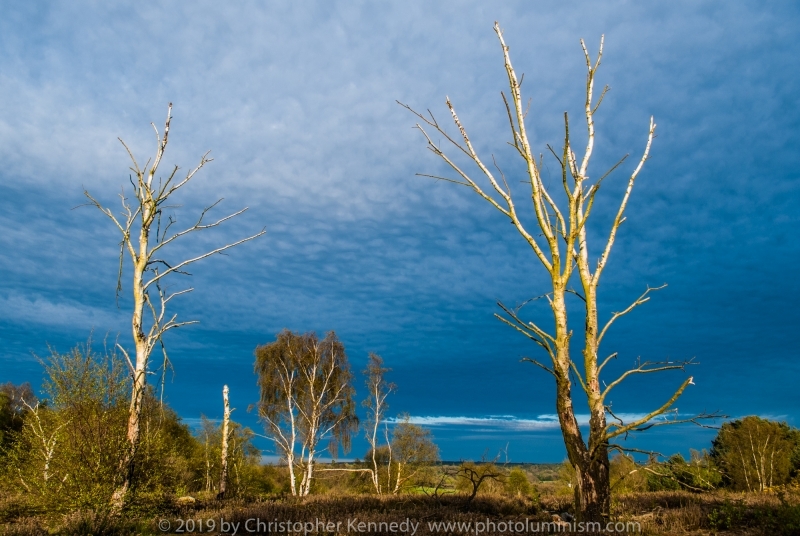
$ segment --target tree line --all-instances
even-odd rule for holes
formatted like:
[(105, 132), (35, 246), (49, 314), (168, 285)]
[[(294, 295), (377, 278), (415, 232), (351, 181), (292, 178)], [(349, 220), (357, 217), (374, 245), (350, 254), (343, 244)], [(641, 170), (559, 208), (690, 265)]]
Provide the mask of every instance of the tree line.
[[(256, 348), (255, 371), (261, 394), (256, 405), (259, 417), (281, 460), (277, 466), (262, 463), (262, 453), (254, 444), (255, 432), (231, 420), (225, 386), (225, 417), (220, 423), (202, 417), (200, 425), (192, 429), (149, 387), (141, 397), (141, 437), (130, 477), (129, 504), (144, 504), (161, 498), (203, 494), (220, 498), (279, 492), (303, 497), (315, 490), (315, 470), (322, 456), (336, 459), (340, 451), (349, 452), (351, 437), (359, 431), (353, 374), (343, 345), (332, 331), (321, 340), (313, 333), (299, 334), (284, 330), (269, 344)], [(131, 377), (122, 357), (113, 349), (96, 352), (90, 341), (66, 353), (52, 352), (41, 361), (45, 376), (40, 396), (26, 383), (0, 385), (0, 494), (13, 496), (35, 511), (62, 511), (115, 508), (112, 498), (127, 474), (119, 473), (128, 452), (127, 430)], [(384, 417), (387, 406), (384, 396), (373, 431), (381, 426), (383, 441), (374, 442), (365, 457), (371, 459), (375, 492), (397, 494), (418, 483), (420, 473), (440, 458), (430, 432), (414, 424), (406, 416), (390, 426)], [(367, 386), (389, 369), (381, 367), (382, 359), (373, 353), (364, 375)], [(325, 472), (342, 470), (326, 465)], [(369, 396), (363, 403), (372, 408)]]

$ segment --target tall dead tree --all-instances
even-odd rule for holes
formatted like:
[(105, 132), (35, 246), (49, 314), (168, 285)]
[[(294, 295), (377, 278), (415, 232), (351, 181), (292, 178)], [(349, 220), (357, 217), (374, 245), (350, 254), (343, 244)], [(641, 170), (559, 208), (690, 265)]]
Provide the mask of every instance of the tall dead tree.
[(175, 261), (168, 260), (163, 256), (165, 247), (194, 232), (213, 228), (243, 213), (246, 208), (206, 224), (206, 216), (222, 199), (203, 209), (195, 224), (178, 231), (172, 229), (178, 221), (164, 211), (170, 209), (170, 198), (194, 177), (198, 171), (211, 161), (207, 152), (202, 156), (198, 165), (181, 178), (177, 175), (180, 168), (174, 166), (165, 178), (155, 178), (168, 142), (172, 106), (170, 102), (162, 136), (153, 123), (157, 144), (154, 158), (141, 167), (125, 142), (120, 139), (132, 162), (130, 182), (133, 188), (133, 199), (128, 198), (124, 191), (119, 195), (121, 200), (121, 213), (119, 217), (84, 190), (90, 204), (96, 207), (112, 221), (121, 234), (117, 293), (121, 292), (124, 257), (126, 251), (131, 261), (133, 301), (132, 330), (135, 352), (135, 361), (122, 346), (118, 345), (130, 368), (132, 387), (127, 433), (128, 444), (120, 463), (120, 483), (112, 496), (112, 507), (118, 512), (123, 506), (134, 476), (136, 455), (140, 439), (140, 419), (152, 352), (158, 346), (162, 349), (165, 368), (169, 362), (163, 339), (166, 332), (198, 321), (177, 321), (177, 314), (167, 314), (167, 306), (174, 297), (193, 291), (192, 287), (173, 292), (166, 291), (165, 278), (173, 274), (187, 274), (186, 269), (189, 265), (263, 235), (264, 231), (185, 260)]
[[(494, 28), (502, 50), (511, 98), (501, 92), (512, 135), (510, 145), (521, 158), (534, 214), (534, 228), (530, 229), (522, 222), (508, 181), (492, 157), (497, 176), (477, 153), (449, 98), (445, 101), (458, 133), (454, 138), (430, 113), (424, 115), (401, 103), (419, 119), (416, 126), (425, 137), (428, 149), (443, 160), (455, 174), (456, 178), (424, 175), (466, 186), (504, 215), (528, 244), (550, 278), (551, 290), (541, 297), (547, 299), (552, 313), (553, 329), (549, 331), (533, 322), (520, 318), (520, 310), (499, 304), (505, 314), (496, 316), (531, 339), (545, 351), (549, 358), (549, 364), (527, 359), (552, 375), (556, 385), (556, 408), (569, 460), (577, 472), (576, 507), (583, 521), (601, 521), (608, 516), (610, 505), (608, 449), (621, 447), (609, 444), (611, 440), (635, 431), (713, 416), (705, 414), (686, 419), (679, 418), (672, 405), (692, 382), (692, 377), (685, 379), (661, 406), (640, 418), (625, 422), (614, 415), (606, 401), (610, 392), (624, 380), (633, 375), (686, 368), (691, 362), (641, 362), (612, 381), (601, 383), (601, 372), (617, 353), (598, 360), (601, 342), (615, 321), (649, 300), (650, 287), (628, 307), (612, 314), (605, 324), (600, 325), (598, 307), (598, 285), (609, 258), (635, 182), (649, 156), (657, 125), (650, 119), (644, 151), (628, 178), (627, 186), (596, 263), (591, 262), (586, 226), (602, 181), (623, 162), (625, 157), (594, 182), (590, 183), (588, 170), (595, 143), (595, 115), (608, 87), (595, 99), (594, 90), (595, 78), (602, 55), (603, 39), (594, 62), (581, 39), (587, 70), (584, 110), (588, 141), (580, 159), (573, 150), (568, 117), (564, 114), (564, 143), (560, 153), (547, 146), (559, 164), (564, 196), (561, 201), (546, 187), (541, 175), (541, 162), (531, 148), (525, 124), (526, 107), (521, 94), (521, 82), (516, 75), (499, 26), (496, 22)], [(574, 294), (582, 301), (584, 340), (581, 359), (573, 359), (569, 349), (573, 332), (568, 321), (567, 294)], [(589, 406), (590, 413), (588, 442), (584, 441), (573, 404), (571, 373), (576, 378)], [(482, 187), (475, 175), (458, 164), (435, 140), (441, 137), (477, 168), (477, 176), (488, 182), (488, 188)], [(582, 294), (571, 290), (569, 284), (576, 272), (583, 290)], [(670, 419), (652, 420), (668, 412), (674, 412)]]
[(223, 388), (223, 398), (224, 410), (222, 427), (221, 450), (221, 468), (218, 498), (223, 499), (227, 490), (228, 464), (228, 448), (230, 432), (229, 433), (230, 417), (231, 411), (229, 401), (229, 389), (226, 384)]
[[(326, 449), (331, 457), (336, 457), (339, 445), (345, 452), (349, 451), (351, 436), (359, 428), (353, 401), (354, 391), (351, 384), (352, 377), (343, 345), (332, 331), (321, 341), (314, 333), (298, 334), (284, 329), (274, 342), (257, 348), (255, 370), (260, 388), (259, 415), (268, 434), (273, 438), (289, 469), (291, 493), (296, 496), (307, 496), (310, 491), (317, 459)], [(325, 447), (319, 445), (324, 441), (328, 441)]]

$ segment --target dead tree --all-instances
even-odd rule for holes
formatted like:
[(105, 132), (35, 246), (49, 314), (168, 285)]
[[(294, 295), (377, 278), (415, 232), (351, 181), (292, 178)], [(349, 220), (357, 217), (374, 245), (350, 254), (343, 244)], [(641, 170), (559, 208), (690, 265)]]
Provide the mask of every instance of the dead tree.
[(224, 498), (227, 488), (228, 464), (228, 452), (230, 416), (231, 412), (229, 401), (229, 389), (226, 384), (223, 388), (223, 394), (224, 410), (222, 427), (221, 450), (221, 468), (218, 498), (220, 499)]
[[(325, 450), (334, 458), (340, 445), (345, 452), (349, 451), (351, 436), (359, 428), (353, 401), (352, 377), (344, 347), (332, 331), (321, 341), (314, 333), (298, 334), (284, 329), (274, 342), (257, 348), (255, 369), (260, 389), (259, 415), (267, 431), (288, 465), (291, 491), (294, 496), (307, 496), (310, 491), (317, 459)], [(322, 441), (327, 441), (327, 446), (320, 447)]]
[(172, 299), (193, 290), (189, 288), (173, 292), (166, 291), (165, 278), (173, 274), (187, 274), (186, 270), (189, 265), (262, 235), (264, 231), (182, 261), (171, 261), (163, 256), (165, 247), (194, 232), (213, 228), (243, 213), (246, 208), (212, 222), (206, 223), (206, 216), (222, 199), (203, 209), (195, 224), (175, 232), (172, 227), (177, 223), (173, 216), (165, 213), (170, 207), (171, 197), (191, 180), (201, 168), (211, 161), (207, 152), (202, 156), (198, 165), (181, 178), (177, 176), (179, 168), (174, 166), (165, 178), (155, 179), (168, 142), (172, 106), (170, 102), (162, 136), (155, 127), (157, 145), (154, 158), (141, 167), (124, 141), (120, 140), (132, 162), (130, 182), (133, 188), (133, 201), (121, 192), (121, 216), (116, 216), (112, 210), (104, 206), (84, 189), (90, 205), (95, 206), (112, 221), (121, 234), (117, 294), (123, 289), (121, 284), (125, 251), (129, 255), (132, 267), (132, 287), (133, 295), (132, 330), (135, 352), (135, 361), (122, 346), (117, 345), (126, 358), (132, 378), (132, 389), (127, 430), (128, 445), (120, 463), (120, 483), (112, 496), (112, 506), (116, 512), (122, 508), (134, 476), (136, 455), (140, 439), (140, 419), (152, 352), (157, 346), (162, 349), (165, 369), (169, 361), (163, 339), (166, 332), (198, 321), (177, 321), (177, 314), (167, 314), (167, 306)]
[[(625, 157), (593, 183), (589, 181), (589, 165), (595, 142), (595, 115), (608, 87), (604, 88), (597, 100), (594, 94), (595, 77), (602, 57), (603, 39), (595, 61), (581, 40), (587, 68), (584, 108), (587, 136), (586, 147), (581, 158), (573, 151), (568, 118), (564, 113), (564, 143), (560, 153), (548, 146), (560, 167), (560, 182), (565, 194), (560, 202), (546, 186), (541, 175), (542, 163), (530, 146), (525, 123), (526, 107), (521, 94), (521, 81), (516, 75), (499, 24), (494, 26), (502, 50), (511, 98), (501, 92), (511, 132), (510, 145), (521, 158), (534, 215), (532, 228), (528, 228), (520, 218), (509, 183), (492, 156), (492, 164), (498, 174), (479, 156), (449, 97), (446, 104), (458, 134), (452, 137), (430, 112), (424, 115), (401, 103), (419, 119), (416, 126), (426, 139), (428, 149), (444, 161), (455, 174), (456, 178), (431, 175), (422, 175), (466, 186), (504, 215), (530, 247), (550, 278), (552, 289), (541, 297), (547, 299), (552, 313), (553, 331), (520, 317), (520, 308), (512, 309), (499, 304), (505, 314), (497, 317), (532, 340), (546, 352), (550, 364), (526, 358), (553, 376), (556, 386), (556, 408), (569, 460), (577, 472), (576, 507), (583, 521), (601, 521), (608, 516), (610, 505), (608, 448), (612, 439), (638, 430), (715, 416), (705, 414), (688, 419), (674, 418), (653, 420), (673, 410), (674, 402), (692, 382), (692, 377), (686, 378), (661, 406), (641, 418), (626, 423), (615, 417), (606, 401), (611, 390), (632, 375), (683, 369), (692, 362), (642, 362), (607, 384), (601, 382), (601, 372), (616, 353), (599, 360), (600, 344), (614, 322), (649, 300), (650, 287), (628, 307), (611, 315), (605, 324), (600, 324), (597, 301), (599, 281), (608, 261), (636, 180), (649, 156), (656, 127), (651, 116), (643, 153), (628, 178), (625, 192), (596, 262), (591, 262), (586, 225), (602, 181), (624, 161)], [(570, 350), (571, 331), (566, 300), (569, 293), (578, 296), (584, 308), (582, 358), (573, 360)], [(574, 410), (571, 373), (575, 378), (588, 403), (590, 414), (588, 443), (584, 441)], [(458, 153), (477, 168), (477, 175), (463, 167), (438, 143), (439, 138), (453, 146)], [(572, 291), (569, 283), (576, 273), (584, 292)], [(488, 183), (488, 187), (480, 186), (478, 176)], [(614, 419), (607, 423), (607, 414)]]

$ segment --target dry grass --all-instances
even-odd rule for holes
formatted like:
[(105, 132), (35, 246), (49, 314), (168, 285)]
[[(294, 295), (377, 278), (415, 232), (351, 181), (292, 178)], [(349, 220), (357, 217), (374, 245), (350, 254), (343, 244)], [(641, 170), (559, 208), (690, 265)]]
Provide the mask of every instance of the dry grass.
[[(173, 533), (183, 519), (225, 521), (239, 524), (238, 534), (246, 533), (243, 528), (245, 520), (257, 518), (265, 522), (273, 521), (314, 522), (318, 520), (342, 522), (340, 533), (346, 533), (347, 520), (355, 518), (366, 523), (401, 523), (409, 519), (419, 523), (416, 536), (442, 535), (447, 533), (429, 531), (427, 523), (442, 521), (466, 522), (487, 521), (553, 521), (552, 513), (570, 511), (569, 497), (556, 494), (542, 496), (540, 503), (525, 499), (496, 496), (479, 496), (468, 505), (462, 496), (449, 495), (437, 498), (420, 495), (381, 497), (365, 495), (329, 495), (313, 496), (302, 500), (284, 497), (249, 501), (199, 501), (190, 506), (165, 505), (158, 514), (145, 514), (144, 510), (133, 512), (126, 518), (116, 519), (91, 512), (80, 512), (54, 519), (22, 516), (0, 529), (0, 533), (17, 536), (102, 534), (107, 535), (164, 534), (158, 527), (159, 519), (170, 521)], [(614, 520), (639, 522), (644, 535), (702, 534), (771, 535), (800, 535), (800, 490), (785, 490), (779, 493), (757, 494), (664, 492), (627, 494), (615, 497), (613, 505)], [(376, 530), (368, 534), (398, 534), (385, 530)], [(219, 534), (217, 524), (216, 531), (203, 530), (204, 534)], [(320, 534), (336, 534), (322, 530)]]

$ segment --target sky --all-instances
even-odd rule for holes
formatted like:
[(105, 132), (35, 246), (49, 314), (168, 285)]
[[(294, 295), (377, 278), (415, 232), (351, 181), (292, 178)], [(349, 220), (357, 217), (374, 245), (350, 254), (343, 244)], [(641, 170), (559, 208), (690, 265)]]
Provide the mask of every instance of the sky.
[[(521, 212), (530, 217), (518, 162), (507, 148), (508, 128), (500, 93), (506, 85), (501, 49), (491, 26), (499, 21), (530, 107), (526, 125), (536, 154), (563, 141), (563, 112), (579, 123), (586, 75), (580, 38), (594, 54), (603, 34), (606, 48), (596, 83), (611, 87), (596, 118), (597, 140), (590, 176), (597, 177), (624, 154), (641, 155), (651, 114), (658, 125), (652, 153), (639, 178), (599, 291), (601, 320), (624, 308), (648, 286), (669, 285), (645, 305), (616, 323), (604, 346), (620, 355), (603, 379), (609, 381), (639, 359), (695, 359), (691, 371), (639, 377), (618, 388), (611, 401), (615, 413), (635, 417), (660, 405), (689, 373), (695, 380), (676, 405), (681, 416), (715, 410), (734, 418), (753, 414), (800, 424), (797, 384), (798, 265), (800, 76), (800, 6), (793, 2), (627, 1), (445, 1), (99, 2), (75, 1), (0, 3), (0, 381), (42, 383), (41, 357), (92, 340), (130, 342), (129, 271), (125, 273), (119, 307), (115, 300), (118, 236), (108, 219), (84, 202), (83, 188), (111, 207), (128, 181), (130, 163), (119, 136), (142, 162), (153, 156), (156, 141), (150, 122), (162, 128), (169, 101), (174, 103), (170, 140), (162, 169), (177, 165), (188, 171), (208, 149), (213, 159), (180, 194), (174, 213), (179, 223), (190, 224), (204, 206), (225, 198), (215, 210), (221, 216), (249, 206), (245, 214), (167, 252), (173, 262), (266, 229), (265, 236), (195, 265), (190, 278), (173, 278), (174, 289), (192, 286), (195, 292), (175, 299), (172, 312), (200, 323), (173, 331), (165, 339), (175, 368), (166, 377), (166, 399), (188, 423), (222, 416), (222, 384), (230, 385), (234, 418), (264, 433), (249, 406), (258, 400), (253, 351), (283, 329), (336, 333), (347, 349), (359, 398), (364, 397), (361, 374), (370, 351), (382, 355), (398, 388), (389, 400), (391, 417), (404, 413), (431, 430), (445, 460), (478, 459), (504, 451), (511, 462), (560, 462), (566, 455), (555, 421), (553, 378), (521, 358), (544, 358), (535, 345), (494, 318), (499, 300), (511, 306), (548, 291), (549, 280), (528, 246), (498, 212), (465, 188), (415, 175), (446, 172), (397, 100), (446, 120), (449, 95), (480, 153), (508, 170)], [(684, 426), (660, 428), (628, 439), (626, 445), (669, 453), (708, 448), (715, 430)], [(636, 158), (605, 181), (589, 228), (596, 256)], [(558, 163), (544, 157), (545, 182), (558, 186)], [(546, 308), (526, 307), (531, 320), (548, 323)], [(348, 457), (363, 457), (367, 444), (360, 439)], [(257, 439), (267, 457), (275, 450), (267, 439)], [(577, 148), (586, 140), (582, 128), (573, 128)], [(576, 313), (570, 319), (578, 333), (583, 321)]]

